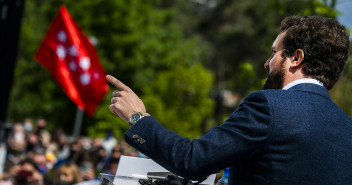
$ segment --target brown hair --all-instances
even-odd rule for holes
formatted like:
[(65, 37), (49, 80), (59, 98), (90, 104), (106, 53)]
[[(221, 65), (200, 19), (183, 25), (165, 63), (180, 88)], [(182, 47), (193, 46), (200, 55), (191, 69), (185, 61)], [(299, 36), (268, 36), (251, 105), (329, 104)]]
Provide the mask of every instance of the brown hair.
[(60, 179), (59, 180), (60, 174), (61, 172), (65, 172), (69, 174), (72, 174), (74, 177), (74, 183), (82, 182), (81, 181), (79, 169), (76, 164), (72, 163), (66, 163), (68, 164), (64, 164), (59, 167), (56, 171), (55, 176), (55, 181), (54, 181), (56, 185), (58, 183)]
[(302, 49), (304, 53), (304, 58), (302, 62), (302, 68), (304, 75), (321, 81), (328, 90), (332, 88), (339, 78), (341, 73), (348, 58), (349, 50), (349, 37), (345, 29), (337, 20), (319, 16), (306, 16), (302, 17), (296, 16), (292, 16), (283, 20), (281, 24), (281, 32), (286, 32), (282, 42), (284, 48), (283, 57), (291, 56), (298, 49)]

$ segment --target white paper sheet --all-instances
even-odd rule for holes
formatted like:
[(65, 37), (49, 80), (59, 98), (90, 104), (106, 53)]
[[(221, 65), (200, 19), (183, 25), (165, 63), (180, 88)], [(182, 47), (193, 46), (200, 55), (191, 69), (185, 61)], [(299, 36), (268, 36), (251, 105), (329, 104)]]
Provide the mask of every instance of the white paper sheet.
[[(116, 185), (140, 185), (138, 181), (138, 179), (147, 179), (147, 173), (150, 172), (168, 172), (168, 170), (167, 170), (152, 160), (150, 159), (134, 157), (125, 156), (121, 156), (113, 184)], [(212, 174), (204, 181), (201, 184), (213, 185), (214, 183), (216, 174)]]

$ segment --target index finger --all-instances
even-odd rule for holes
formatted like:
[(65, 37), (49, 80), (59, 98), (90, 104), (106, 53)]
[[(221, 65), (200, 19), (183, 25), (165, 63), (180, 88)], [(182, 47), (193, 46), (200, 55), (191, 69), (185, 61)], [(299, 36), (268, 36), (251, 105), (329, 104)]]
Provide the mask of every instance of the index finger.
[(130, 88), (124, 84), (120, 81), (114, 77), (110, 75), (106, 75), (106, 77), (107, 81), (108, 81), (118, 89), (121, 90), (127, 90)]

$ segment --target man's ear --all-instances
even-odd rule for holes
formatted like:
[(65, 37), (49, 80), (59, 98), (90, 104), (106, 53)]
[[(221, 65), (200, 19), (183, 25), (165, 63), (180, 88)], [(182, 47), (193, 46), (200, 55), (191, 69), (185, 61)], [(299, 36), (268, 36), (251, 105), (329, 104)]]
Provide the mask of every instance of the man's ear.
[(292, 67), (298, 67), (300, 65), (304, 58), (304, 51), (302, 49), (298, 49), (293, 53), (292, 58), (291, 68)]

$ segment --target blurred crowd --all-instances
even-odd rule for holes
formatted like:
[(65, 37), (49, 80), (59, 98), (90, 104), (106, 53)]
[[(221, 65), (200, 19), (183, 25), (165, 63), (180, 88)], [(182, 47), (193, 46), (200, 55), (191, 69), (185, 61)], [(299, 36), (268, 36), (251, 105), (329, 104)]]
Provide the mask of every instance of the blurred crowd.
[(123, 141), (119, 141), (113, 136), (111, 132), (107, 132), (105, 138), (73, 137), (68, 135), (61, 129), (56, 129), (49, 132), (46, 128), (46, 119), (39, 119), (34, 123), (29, 119), (25, 119), (23, 123), (18, 123), (12, 124), (5, 142), (6, 154), (2, 163), (3, 169), (0, 173), (0, 185), (68, 185), (80, 183), (95, 184), (100, 184), (98, 177), (99, 173), (115, 174), (117, 169), (118, 163), (121, 155), (133, 156), (138, 157), (139, 153), (128, 145)]

